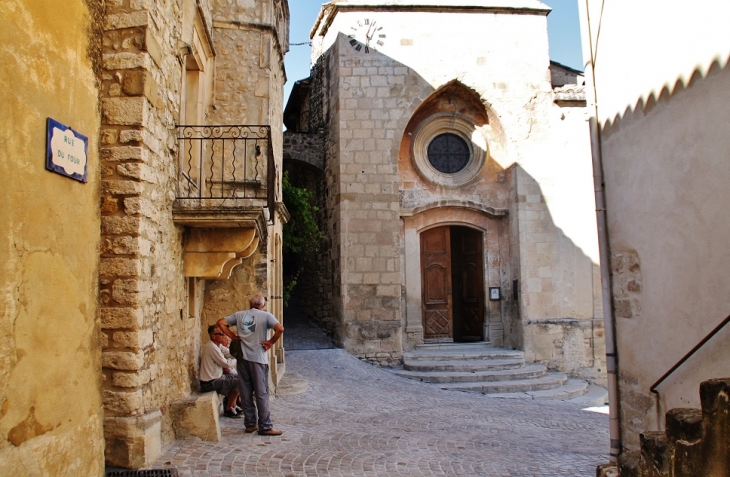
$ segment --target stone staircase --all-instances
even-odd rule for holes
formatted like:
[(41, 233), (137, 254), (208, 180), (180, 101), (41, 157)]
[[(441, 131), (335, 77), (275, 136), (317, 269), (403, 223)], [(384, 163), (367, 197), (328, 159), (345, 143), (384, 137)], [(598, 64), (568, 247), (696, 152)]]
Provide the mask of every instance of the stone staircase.
[(640, 434), (641, 452), (638, 475), (642, 477), (658, 477), (662, 476), (681, 477), (694, 477), (701, 476), (724, 477), (730, 476), (730, 378), (707, 380), (700, 385), (701, 409), (679, 408), (668, 411), (665, 417), (665, 431), (648, 431)]
[(571, 379), (564, 373), (548, 371), (545, 366), (538, 364), (525, 364), (523, 351), (499, 349), (491, 347), (487, 342), (476, 343), (447, 343), (419, 345), (415, 350), (405, 352), (403, 370), (396, 370), (395, 374), (407, 378), (437, 384), (441, 389), (489, 394), (494, 397), (536, 399), (574, 400), (588, 406), (605, 404), (607, 393), (603, 388), (592, 386), (580, 379)]

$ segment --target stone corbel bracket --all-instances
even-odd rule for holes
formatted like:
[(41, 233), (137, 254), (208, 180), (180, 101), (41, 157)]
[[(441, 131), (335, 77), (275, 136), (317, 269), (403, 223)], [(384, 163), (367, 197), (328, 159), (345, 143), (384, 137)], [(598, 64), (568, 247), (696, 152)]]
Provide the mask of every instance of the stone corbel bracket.
[(258, 247), (260, 239), (255, 228), (195, 228), (189, 230), (187, 239), (184, 248), (184, 276), (216, 280), (224, 280), (230, 278), (232, 270), (255, 252)]

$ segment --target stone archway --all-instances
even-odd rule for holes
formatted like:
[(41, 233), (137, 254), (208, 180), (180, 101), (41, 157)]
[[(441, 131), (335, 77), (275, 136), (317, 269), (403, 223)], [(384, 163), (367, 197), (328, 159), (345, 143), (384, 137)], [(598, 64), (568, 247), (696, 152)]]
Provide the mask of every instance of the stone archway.
[[(506, 210), (479, 207), (474, 204), (441, 202), (425, 208), (401, 211), (403, 230), (403, 262), (405, 290), (405, 334), (404, 349), (409, 349), (424, 342), (424, 276), (421, 247), (422, 239), (429, 230), (449, 230), (449, 258), (453, 264), (454, 258), (451, 243), (453, 230), (458, 236), (456, 242), (463, 242), (465, 233), (469, 239), (478, 241), (481, 254), (470, 262), (480, 265), (470, 270), (471, 276), (482, 277), (476, 280), (472, 278), (460, 279), (470, 285), (480, 286), (461, 291), (457, 285), (457, 293), (462, 295), (464, 291), (471, 295), (479, 294), (484, 298), (481, 303), (470, 304), (455, 311), (461, 316), (472, 308), (484, 321), (480, 323), (482, 333), (457, 328), (449, 338), (466, 341), (477, 339), (491, 342), (495, 347), (503, 346), (503, 329), (512, 319), (515, 311), (511, 300), (488, 301), (485, 292), (489, 287), (498, 287), (507, 291), (511, 285), (512, 275), (509, 229)], [(457, 255), (457, 261), (462, 268), (465, 260)], [(448, 288), (454, 296), (453, 278)], [(459, 276), (465, 272), (457, 269)], [(450, 305), (453, 313), (453, 299)]]
[(484, 300), (483, 233), (470, 227), (445, 225), (425, 230), (420, 236), (422, 291), (423, 342), (481, 341), (484, 339)]

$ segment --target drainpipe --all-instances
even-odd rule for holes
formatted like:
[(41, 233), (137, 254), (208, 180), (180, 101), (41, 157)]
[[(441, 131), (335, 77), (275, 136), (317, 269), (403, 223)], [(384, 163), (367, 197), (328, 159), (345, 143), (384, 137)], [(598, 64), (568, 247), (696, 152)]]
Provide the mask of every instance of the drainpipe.
[(604, 314), (607, 378), (609, 406), (610, 461), (616, 463), (622, 447), (620, 432), (619, 403), (617, 373), (617, 356), (611, 292), (610, 259), (605, 202), (605, 197), (600, 136), (600, 129), (598, 123), (598, 106), (596, 102), (596, 92), (594, 68), (595, 64), (595, 47), (591, 30), (590, 11), (588, 5), (588, 0), (579, 3), (583, 56), (587, 61), (585, 65), (586, 91), (587, 105), (593, 107), (589, 120), (592, 160), (593, 164), (594, 186), (599, 247), (603, 310)]

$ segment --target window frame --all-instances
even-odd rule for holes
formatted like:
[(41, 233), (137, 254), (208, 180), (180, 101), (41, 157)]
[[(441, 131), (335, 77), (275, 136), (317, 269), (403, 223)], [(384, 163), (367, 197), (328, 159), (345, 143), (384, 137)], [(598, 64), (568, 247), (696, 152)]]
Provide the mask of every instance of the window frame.
[[(488, 152), (487, 143), (482, 133), (468, 117), (449, 112), (445, 112), (430, 116), (419, 125), (414, 134), (412, 144), (412, 157), (417, 170), (425, 180), (438, 185), (454, 188), (460, 187), (476, 179), (486, 163)], [(453, 134), (463, 139), (469, 148), (470, 156), (466, 166), (460, 171), (453, 173), (445, 173), (438, 170), (431, 164), (428, 155), (428, 147), (433, 139), (440, 135), (447, 133)]]

